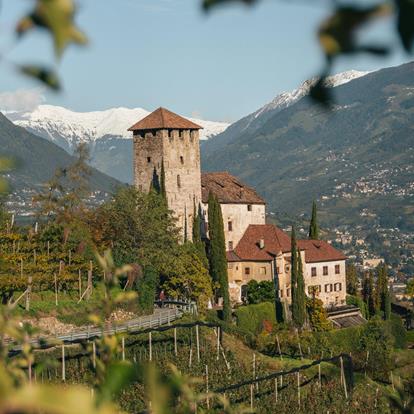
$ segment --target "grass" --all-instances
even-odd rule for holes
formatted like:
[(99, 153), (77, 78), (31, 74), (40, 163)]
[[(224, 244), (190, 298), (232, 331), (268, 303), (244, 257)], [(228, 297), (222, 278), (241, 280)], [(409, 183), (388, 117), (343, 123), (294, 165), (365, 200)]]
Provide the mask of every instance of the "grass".
[[(103, 290), (99, 285), (94, 288), (92, 296), (89, 300), (83, 299), (79, 304), (79, 293), (76, 291), (59, 292), (58, 297), (58, 304), (56, 307), (55, 297), (55, 293), (51, 291), (34, 292), (31, 297), (30, 307), (30, 311), (26, 311), (25, 307), (24, 298), (20, 301), (15, 310), (16, 314), (24, 318), (56, 317), (59, 321), (79, 326), (85, 325), (89, 323), (89, 314), (100, 312), (103, 296)], [(125, 310), (138, 314), (140, 313), (136, 301), (121, 305), (119, 308)], [(115, 295), (123, 290), (118, 288), (111, 293)], [(22, 293), (17, 291), (15, 295), (15, 299)]]

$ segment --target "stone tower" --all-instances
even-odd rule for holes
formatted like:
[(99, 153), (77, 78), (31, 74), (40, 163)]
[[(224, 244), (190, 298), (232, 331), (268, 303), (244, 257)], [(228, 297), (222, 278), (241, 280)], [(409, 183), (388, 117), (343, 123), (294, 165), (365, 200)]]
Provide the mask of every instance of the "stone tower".
[(169, 208), (173, 211), (177, 219), (177, 224), (182, 231), (183, 238), (186, 227), (188, 238), (191, 240), (194, 204), (198, 206), (201, 201), (201, 182), (199, 136), (199, 131), (202, 127), (164, 108), (159, 108), (127, 130), (133, 131), (134, 153), (134, 186), (141, 191), (148, 192), (155, 176), (161, 178), (163, 165), (164, 170), (166, 195)]

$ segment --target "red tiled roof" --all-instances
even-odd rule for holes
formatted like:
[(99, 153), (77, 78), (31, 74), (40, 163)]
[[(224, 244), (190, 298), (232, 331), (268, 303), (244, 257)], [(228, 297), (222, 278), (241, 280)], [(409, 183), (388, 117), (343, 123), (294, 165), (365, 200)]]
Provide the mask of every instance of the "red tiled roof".
[(203, 129), (202, 127), (164, 108), (160, 107), (144, 118), (129, 128), (128, 131), (162, 129)]
[[(280, 252), (289, 252), (291, 248), (291, 241), (289, 236), (276, 226), (271, 224), (267, 224), (263, 225), (249, 225), (249, 226), (233, 252), (242, 260), (257, 261), (269, 261)], [(264, 247), (260, 249), (260, 240), (264, 239)]]
[(226, 257), (228, 262), (239, 262), (240, 260), (240, 258), (236, 255), (234, 251), (226, 251)]
[(202, 173), (201, 177), (202, 195), (202, 199), (203, 203), (207, 203), (209, 193), (212, 192), (218, 199), (219, 203), (240, 204), (266, 204), (265, 200), (258, 195), (255, 190), (245, 185), (235, 177), (227, 172), (213, 172), (211, 173)]
[(306, 263), (322, 262), (329, 261), (342, 260), (346, 260), (347, 258), (343, 253), (333, 247), (328, 243), (324, 241), (320, 240), (298, 240), (298, 246), (301, 250), (305, 250), (305, 259)]

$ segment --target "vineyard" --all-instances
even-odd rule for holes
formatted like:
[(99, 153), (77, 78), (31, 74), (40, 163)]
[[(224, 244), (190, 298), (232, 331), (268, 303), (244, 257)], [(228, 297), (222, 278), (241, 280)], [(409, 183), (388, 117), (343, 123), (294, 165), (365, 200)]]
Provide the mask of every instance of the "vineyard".
[[(365, 381), (364, 385), (357, 383), (354, 387), (351, 361), (347, 355), (336, 356), (319, 361), (286, 358), (278, 361), (253, 352), (240, 342), (236, 343), (241, 349), (234, 349), (234, 339), (221, 332), (219, 326), (198, 322), (147, 330), (145, 333), (120, 337), (118, 352), (118, 360), (129, 360), (135, 364), (137, 370), (143, 372), (148, 363), (155, 364), (163, 374), (170, 372), (172, 363), (183, 374), (197, 379), (193, 384), (194, 392), (200, 395), (199, 406), (212, 412), (219, 408), (217, 394), (225, 396), (234, 407), (243, 407), (261, 413), (286, 412), (294, 407), (294, 412), (302, 413), (317, 413), (329, 404), (331, 413), (342, 413), (347, 406), (347, 412), (376, 412), (373, 407), (380, 411), (385, 402), (377, 387), (370, 385), (370, 381)], [(33, 367), (33, 381), (42, 382), (94, 385), (96, 360), (99, 356), (92, 341), (75, 346), (58, 346), (47, 351), (36, 352)], [(144, 380), (140, 378), (123, 391), (118, 398), (119, 405), (126, 411), (135, 413), (144, 411), (146, 407), (147, 392)]]

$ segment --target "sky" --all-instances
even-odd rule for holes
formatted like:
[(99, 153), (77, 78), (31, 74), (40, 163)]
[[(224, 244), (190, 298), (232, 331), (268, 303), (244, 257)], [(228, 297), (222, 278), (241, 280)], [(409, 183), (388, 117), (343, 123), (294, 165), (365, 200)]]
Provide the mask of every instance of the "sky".
[[(208, 120), (232, 122), (256, 110), (282, 92), (292, 90), (321, 70), (323, 60), (315, 34), (320, 21), (330, 13), (329, 2), (324, 0), (312, 2), (301, 1), (263, 0), (256, 6), (232, 5), (219, 8), (206, 15), (200, 8), (201, 0), (79, 0), (76, 23), (89, 36), (90, 44), (84, 48), (70, 45), (60, 63), (55, 61), (50, 40), (42, 31), (33, 32), (18, 43), (12, 33), (17, 21), (31, 6), (33, 0), (3, 0), (0, 12), (0, 58), (0, 95), (0, 107), (10, 109), (31, 109), (40, 103), (59, 105), (78, 111), (102, 110), (112, 107), (140, 107), (151, 111), (161, 105), (185, 116), (193, 116)], [(41, 63), (58, 69), (64, 89), (58, 93), (46, 91), (34, 82), (18, 74), (13, 65), (19, 63)], [(385, 59), (366, 56), (342, 59), (334, 68), (335, 73), (347, 70), (374, 70), (403, 63), (411, 59), (399, 49)], [(392, 22), (379, 22), (361, 33), (361, 38), (379, 40), (392, 45), (397, 43), (392, 30)]]

